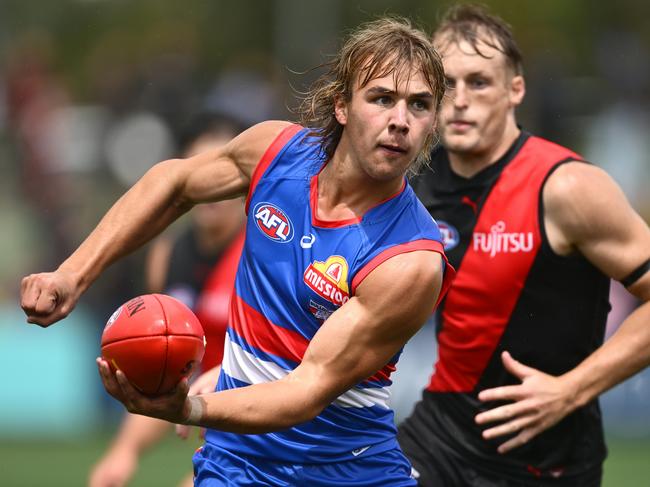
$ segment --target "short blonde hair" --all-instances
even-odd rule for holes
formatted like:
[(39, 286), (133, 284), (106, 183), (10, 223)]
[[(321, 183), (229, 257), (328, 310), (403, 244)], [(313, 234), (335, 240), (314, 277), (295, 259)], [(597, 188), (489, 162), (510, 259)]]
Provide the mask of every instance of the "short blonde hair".
[(511, 26), (499, 17), (491, 14), (484, 6), (469, 4), (460, 4), (451, 7), (445, 14), (433, 35), (433, 39), (441, 44), (440, 49), (444, 51), (449, 44), (458, 44), (462, 41), (466, 41), (477, 54), (485, 58), (490, 58), (481, 51), (481, 43), (500, 51), (504, 56), (507, 64), (511, 68), (515, 75), (523, 75), (523, 57), (520, 49), (514, 37)]
[[(426, 82), (434, 94), (434, 107), (436, 111), (444, 95), (445, 86), (443, 65), (440, 57), (433, 47), (429, 36), (421, 30), (414, 28), (408, 20), (403, 18), (389, 17), (366, 23), (351, 33), (339, 52), (331, 62), (322, 65), (328, 69), (312, 86), (300, 105), (299, 112), (301, 123), (312, 130), (312, 134), (320, 137), (321, 149), (328, 158), (332, 157), (340, 140), (343, 128), (335, 118), (335, 103), (338, 96), (350, 102), (356, 80), (361, 88), (373, 79), (393, 75), (397, 81), (410, 74), (414, 68), (420, 69)], [(432, 132), (413, 166), (417, 166), (428, 160), (434, 137)]]

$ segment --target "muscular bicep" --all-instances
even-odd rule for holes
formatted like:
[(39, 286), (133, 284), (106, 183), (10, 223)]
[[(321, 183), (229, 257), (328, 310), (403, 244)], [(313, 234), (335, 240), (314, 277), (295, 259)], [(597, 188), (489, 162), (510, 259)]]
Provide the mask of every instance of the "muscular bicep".
[[(650, 231), (647, 225), (631, 206), (622, 191), (605, 172), (594, 166), (578, 163), (570, 163), (558, 169), (548, 181), (544, 194), (547, 221), (556, 228), (561, 237), (604, 273), (614, 279), (621, 280), (627, 276), (650, 257)], [(646, 285), (639, 287), (630, 286), (630, 290), (644, 299), (650, 298), (650, 289)]]
[(182, 171), (182, 175), (179, 179), (182, 183), (182, 203), (192, 204), (233, 198), (247, 193), (251, 179), (257, 165), (268, 148), (277, 137), (291, 123), (282, 121), (269, 121), (258, 124), (243, 132), (223, 147), (204, 152), (187, 159), (176, 165), (176, 170)]
[(388, 364), (390, 360), (422, 325), (435, 306), (442, 284), (442, 260), (439, 253), (425, 251), (418, 251), (392, 257), (372, 271), (357, 288), (355, 295), (326, 321), (311, 341), (301, 364), (287, 379), (303, 381), (311, 387), (311, 395), (324, 407), (349, 388), (373, 375)]

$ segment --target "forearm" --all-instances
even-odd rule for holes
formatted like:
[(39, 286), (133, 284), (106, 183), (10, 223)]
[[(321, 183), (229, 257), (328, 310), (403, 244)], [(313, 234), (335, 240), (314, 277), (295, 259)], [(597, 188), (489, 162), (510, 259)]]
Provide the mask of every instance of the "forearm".
[(612, 387), (650, 365), (650, 302), (646, 302), (629, 315), (616, 332), (595, 352), (574, 369), (561, 377), (573, 386), (575, 391), (574, 406), (581, 407)]
[(236, 389), (189, 397), (186, 402), (183, 414), (185, 423), (208, 428), (243, 434), (259, 434), (282, 430), (310, 420), (317, 416), (329, 401), (319, 400), (309, 383), (289, 378), (285, 379)]
[(74, 275), (79, 289), (83, 292), (110, 264), (138, 248), (158, 234), (172, 222), (189, 209), (190, 205), (181, 203), (180, 197), (181, 189), (167, 172), (174, 161), (167, 161), (153, 167), (126, 193), (115, 203), (92, 232), (73, 254), (59, 267), (60, 271), (68, 272)]

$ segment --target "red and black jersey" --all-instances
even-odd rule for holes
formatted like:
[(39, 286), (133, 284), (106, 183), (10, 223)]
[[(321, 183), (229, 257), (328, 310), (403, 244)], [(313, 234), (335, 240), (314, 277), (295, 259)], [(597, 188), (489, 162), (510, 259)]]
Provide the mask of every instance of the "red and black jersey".
[(244, 239), (244, 230), (241, 231), (222, 247), (205, 252), (199, 246), (195, 227), (191, 227), (185, 230), (173, 243), (164, 288), (164, 292), (182, 301), (194, 311), (202, 324), (206, 337), (207, 347), (201, 366), (202, 373), (222, 363), (225, 333), (228, 323), (228, 312), (238, 264)]
[(218, 260), (205, 282), (200, 294), (197, 299), (195, 307), (196, 314), (203, 326), (207, 342), (205, 354), (200, 367), (203, 373), (222, 363), (224, 351), (224, 342), (229, 316), (230, 303), (233, 292), (237, 270), (245, 238), (245, 232), (242, 230), (222, 251)]
[(479, 412), (497, 406), (478, 402), (477, 393), (485, 389), (519, 382), (502, 365), (500, 354), (505, 350), (522, 363), (556, 376), (571, 370), (603, 343), (608, 306), (609, 279), (580, 255), (565, 257), (554, 254), (544, 230), (542, 190), (547, 179), (563, 162), (581, 159), (576, 153), (540, 138), (523, 132), (502, 159), (470, 178), (460, 177), (451, 170), (446, 151), (439, 149), (434, 153), (432, 168), (412, 183), (417, 194), (444, 233), (446, 254), (458, 273), (442, 306), (438, 329), (438, 361), (423, 400), (406, 423), (423, 434), (433, 435), (463, 458), (510, 478), (571, 476), (601, 464), (606, 454), (599, 406), (597, 400), (575, 412), (525, 445), (505, 455), (498, 454), (496, 448), (505, 438), (488, 441), (481, 437), (482, 428), (475, 424), (474, 418)]

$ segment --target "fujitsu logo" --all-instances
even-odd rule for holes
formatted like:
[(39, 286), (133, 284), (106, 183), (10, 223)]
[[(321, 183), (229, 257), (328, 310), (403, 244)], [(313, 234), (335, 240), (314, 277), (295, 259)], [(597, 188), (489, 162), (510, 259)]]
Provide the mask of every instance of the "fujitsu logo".
[(492, 225), (490, 233), (476, 232), (473, 235), (473, 248), (475, 252), (479, 252), (486, 253), (493, 257), (498, 253), (509, 253), (528, 252), (533, 251), (534, 237), (532, 232), (522, 232), (506, 233), (506, 223), (499, 220), (496, 224)]

